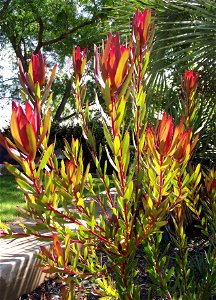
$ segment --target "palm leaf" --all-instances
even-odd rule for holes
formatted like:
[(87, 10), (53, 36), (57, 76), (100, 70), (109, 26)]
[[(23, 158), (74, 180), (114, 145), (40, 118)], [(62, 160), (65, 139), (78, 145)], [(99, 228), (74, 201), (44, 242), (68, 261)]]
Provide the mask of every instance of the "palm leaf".
[(216, 155), (216, 138), (215, 134), (216, 108), (216, 87), (215, 83), (216, 73), (216, 0), (191, 0), (190, 2), (186, 0), (137, 0), (129, 1), (119, 0), (114, 9), (112, 17), (115, 28), (124, 35), (128, 34), (128, 27), (131, 23), (131, 17), (134, 13), (137, 7), (142, 10), (144, 8), (151, 8), (153, 12), (156, 29), (153, 49), (146, 82), (146, 87), (148, 94), (147, 98), (150, 118), (152, 119), (156, 112), (160, 110), (166, 110), (178, 119), (180, 110), (179, 102), (181, 77), (186, 69), (193, 69), (199, 72), (200, 76), (200, 84), (198, 90), (198, 103), (200, 110), (199, 122), (195, 126), (195, 130), (202, 127), (200, 144), (198, 153), (202, 159), (208, 158), (212, 163), (215, 159)]

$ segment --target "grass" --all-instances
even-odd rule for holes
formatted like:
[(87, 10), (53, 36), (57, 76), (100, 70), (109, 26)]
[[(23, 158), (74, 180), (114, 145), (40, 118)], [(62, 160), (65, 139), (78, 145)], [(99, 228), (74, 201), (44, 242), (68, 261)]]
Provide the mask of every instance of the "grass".
[[(101, 192), (103, 192), (105, 188), (104, 187), (103, 183), (102, 183), (100, 178), (93, 178), (93, 188), (95, 193), (98, 194)], [(83, 193), (84, 197), (86, 197), (91, 196), (90, 192), (86, 189), (84, 189)], [(114, 185), (111, 179), (110, 181), (110, 188), (114, 187)]]
[[(12, 222), (18, 220), (21, 216), (21, 214), (17, 211), (16, 207), (18, 206), (24, 208), (26, 208), (25, 200), (22, 191), (18, 190), (17, 185), (15, 179), (12, 175), (3, 175), (1, 176), (0, 177), (0, 221), (5, 222)], [(104, 190), (103, 184), (102, 184), (100, 179), (98, 178), (93, 178), (93, 182), (95, 187), (95, 192), (98, 193)], [(87, 190), (84, 191), (84, 196), (88, 198), (89, 194)]]
[(25, 208), (26, 206), (24, 198), (22, 191), (18, 190), (16, 182), (13, 176), (11, 175), (1, 175), (0, 178), (0, 220), (4, 222), (9, 222), (14, 221), (18, 219), (21, 217), (20, 213), (17, 211), (16, 206), (21, 206), (19, 207)]

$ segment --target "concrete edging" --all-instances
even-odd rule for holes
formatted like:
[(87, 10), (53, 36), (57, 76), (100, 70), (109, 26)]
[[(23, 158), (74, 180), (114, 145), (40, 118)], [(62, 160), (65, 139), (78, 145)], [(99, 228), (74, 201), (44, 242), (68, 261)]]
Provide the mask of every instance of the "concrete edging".
[(42, 283), (43, 283), (48, 274), (40, 272), (42, 271), (38, 268), (34, 266), (39, 263), (39, 259), (33, 255), (39, 253), (41, 244), (49, 247), (49, 243), (42, 242), (38, 241), (35, 237), (31, 236), (30, 237), (14, 239), (0, 239), (0, 288), (1, 300), (14, 300), (18, 299), (22, 295), (32, 291)]
[[(45, 246), (49, 248), (52, 242), (41, 242), (33, 236), (28, 237), (7, 239), (1, 238), (0, 241), (0, 300), (15, 300), (24, 294), (31, 292), (37, 288), (49, 275), (42, 272), (39, 268), (35, 267), (40, 261), (40, 260), (34, 256), (39, 253), (41, 245)], [(22, 231), (22, 227), (17, 224), (13, 224), (11, 227), (14, 232)], [(24, 223), (29, 226), (35, 224), (35, 221), (27, 220), (19, 223)], [(104, 214), (100, 207), (96, 205), (96, 215)], [(67, 224), (72, 230), (76, 230), (76, 224)], [(115, 188), (110, 189), (113, 198), (116, 193)], [(85, 200), (88, 204), (93, 199), (91, 198), (86, 198)], [(105, 192), (100, 193), (105, 195)]]

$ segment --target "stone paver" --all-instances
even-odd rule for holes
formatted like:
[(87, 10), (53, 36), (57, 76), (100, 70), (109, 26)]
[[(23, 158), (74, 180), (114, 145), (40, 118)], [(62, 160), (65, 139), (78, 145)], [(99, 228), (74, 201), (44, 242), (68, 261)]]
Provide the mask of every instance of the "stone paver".
[[(16, 300), (24, 294), (32, 291), (44, 281), (47, 275), (44, 273), (42, 273), (38, 267), (36, 267), (40, 260), (35, 257), (35, 254), (39, 253), (41, 245), (46, 245), (44, 246), (49, 247), (52, 243), (42, 242), (38, 241), (33, 235), (28, 237), (15, 239), (0, 239), (0, 300)], [(11, 226), (14, 232), (18, 232), (22, 229), (16, 223)], [(97, 207), (96, 207), (97, 215), (104, 213)], [(70, 224), (70, 229), (76, 230), (76, 226), (74, 224)], [(30, 225), (34, 223), (27, 219), (24, 223)], [(113, 196), (116, 194), (115, 189), (112, 189), (111, 193)], [(90, 202), (90, 199), (84, 199), (88, 202)]]
[(0, 300), (15, 300), (19, 298), (22, 294), (32, 291), (45, 280), (46, 274), (41, 272), (39, 268), (34, 266), (39, 263), (39, 260), (33, 255), (39, 253), (40, 245), (44, 245), (49, 246), (48, 243), (40, 242), (35, 239), (35, 237), (30, 236), (30, 237), (18, 239), (0, 239)]

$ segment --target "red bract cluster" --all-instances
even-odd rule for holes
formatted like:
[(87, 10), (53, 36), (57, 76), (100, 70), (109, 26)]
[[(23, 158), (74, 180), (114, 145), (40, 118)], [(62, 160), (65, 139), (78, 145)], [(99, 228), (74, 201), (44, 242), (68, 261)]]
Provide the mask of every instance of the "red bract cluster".
[(39, 53), (35, 55), (34, 53), (32, 56), (29, 65), (28, 73), (24, 73), (23, 67), (21, 62), (19, 59), (19, 63), (20, 77), (21, 81), (32, 91), (34, 91), (34, 85), (38, 83), (39, 83), (41, 89), (45, 84), (45, 79), (46, 67), (46, 63), (44, 58), (40, 50)]
[(146, 139), (147, 147), (149, 147), (152, 152), (157, 156), (172, 156), (176, 160), (180, 162), (181, 161), (189, 156), (191, 149), (190, 141), (191, 137), (191, 130), (185, 131), (184, 128), (184, 120), (182, 119), (179, 125), (174, 128), (174, 125), (172, 121), (172, 117), (168, 117), (165, 112), (161, 121), (159, 127), (155, 129), (155, 130), (151, 128), (147, 128)]
[(157, 138), (157, 142), (159, 150), (159, 152), (161, 155), (165, 155), (169, 152), (172, 142), (173, 129), (174, 125), (172, 121), (172, 117), (167, 117), (166, 113), (165, 113), (160, 124)]
[(40, 92), (43, 87), (44, 89), (44, 93), (50, 91), (51, 87), (52, 84), (55, 76), (57, 65), (54, 66), (50, 75), (50, 77), (47, 83), (46, 87), (45, 88), (46, 80), (46, 62), (44, 57), (41, 52), (40, 50), (37, 54), (33, 54), (30, 61), (28, 71), (28, 73), (25, 73), (23, 67), (22, 62), (19, 60), (18, 62), (20, 74), (19, 76), (20, 82), (24, 90), (33, 101), (33, 97), (38, 97), (37, 98), (40, 103)]
[(127, 64), (130, 52), (130, 49), (120, 44), (120, 38), (118, 33), (114, 37), (111, 32), (107, 39), (105, 47), (102, 45), (102, 55), (99, 54), (97, 46), (95, 46), (94, 57), (95, 55), (95, 75), (102, 88), (105, 88), (106, 80), (108, 80), (110, 88), (111, 96), (115, 93), (122, 84), (127, 76), (128, 70)]
[(149, 29), (151, 21), (151, 10), (149, 9), (144, 9), (144, 11), (142, 12), (137, 9), (133, 19), (132, 35), (133, 39), (134, 42), (139, 44), (140, 50), (142, 50), (146, 43), (148, 38)]
[(78, 76), (79, 80), (82, 78), (84, 71), (86, 63), (87, 57), (87, 48), (85, 48), (82, 52), (79, 46), (77, 46), (73, 51), (73, 65), (75, 74)]
[(20, 104), (13, 102), (12, 106), (11, 129), (11, 133), (18, 148), (24, 153), (29, 156), (29, 159), (32, 160), (35, 158), (36, 152), (36, 145), (40, 131), (41, 121), (39, 112), (36, 106), (34, 110), (29, 102), (26, 102), (25, 110), (24, 111)]
[[(42, 122), (41, 118), (39, 105), (37, 101), (35, 101), (34, 109), (30, 103), (31, 102), (26, 102), (25, 109), (21, 107), (20, 103), (16, 104), (13, 100), (12, 107), (12, 113), (10, 125), (11, 133), (15, 143), (15, 145), (1, 135), (0, 138), (0, 142), (9, 152), (14, 159), (18, 159), (19, 155), (17, 149), (17, 148), (32, 162), (35, 158), (37, 149), (39, 148), (44, 138), (47, 133), (49, 127), (50, 115), (50, 111), (48, 111), (45, 120), (44, 126), (42, 126)], [(15, 157), (13, 154), (16, 152)]]
[(45, 80), (46, 64), (45, 59), (42, 55), (40, 51), (39, 52), (39, 53), (35, 55), (33, 53), (29, 66), (29, 73), (34, 83), (34, 84), (39, 83), (41, 89), (45, 84)]
[(189, 71), (185, 71), (184, 77), (183, 81), (182, 86), (183, 91), (187, 99), (189, 99), (192, 93), (196, 90), (198, 83), (199, 78), (199, 74), (198, 73), (191, 70)]
[(34, 133), (35, 137), (39, 132), (39, 131), (41, 124), (41, 120), (39, 112), (37, 109), (37, 106), (34, 110), (32, 106), (29, 102), (26, 102), (25, 109), (24, 111), (19, 102), (17, 105), (13, 100), (12, 105), (12, 118), (15, 123), (20, 130), (20, 131), (28, 124), (30, 124)]

